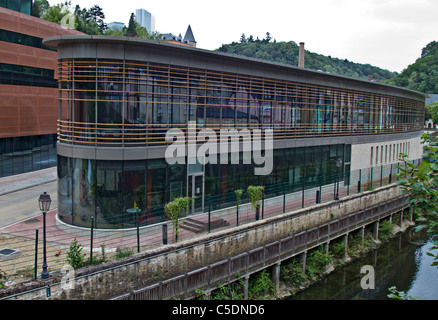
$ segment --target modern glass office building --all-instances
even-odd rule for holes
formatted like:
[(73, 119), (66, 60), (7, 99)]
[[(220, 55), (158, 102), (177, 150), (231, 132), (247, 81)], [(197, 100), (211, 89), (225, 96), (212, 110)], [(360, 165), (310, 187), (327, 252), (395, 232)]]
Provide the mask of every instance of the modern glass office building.
[[(395, 152), (403, 151), (415, 160), (421, 156), (419, 141), (424, 120), (424, 95), (417, 92), (373, 82), (353, 79), (291, 66), (193, 48), (140, 39), (97, 36), (62, 36), (45, 39), (44, 45), (58, 49), (59, 71), (58, 172), (59, 184), (58, 217), (66, 223), (88, 226), (91, 216), (95, 219), (97, 227), (121, 227), (113, 223), (115, 218), (131, 211), (135, 203), (141, 211), (142, 221), (154, 222), (162, 212), (162, 206), (177, 196), (197, 196), (192, 212), (201, 207), (207, 194), (219, 195), (251, 185), (270, 185), (282, 183), (291, 191), (320, 184), (333, 183), (340, 173), (346, 177), (351, 170), (383, 163), (397, 162)], [(185, 163), (169, 163), (165, 157), (166, 151), (175, 140), (165, 139), (170, 129), (179, 129), (185, 138), (190, 136), (190, 124), (195, 124), (198, 137), (197, 149), (203, 145), (198, 135), (208, 129), (219, 135), (221, 129), (260, 131), (263, 138), (270, 129), (273, 137), (272, 171), (265, 175), (255, 175), (253, 170), (261, 164), (245, 160), (248, 155), (240, 151), (238, 161), (210, 163), (191, 163), (189, 153), (184, 154)], [(241, 139), (240, 150), (249, 142)], [(337, 167), (336, 161), (342, 161), (342, 167)], [(376, 156), (377, 150), (382, 150), (382, 155)]]

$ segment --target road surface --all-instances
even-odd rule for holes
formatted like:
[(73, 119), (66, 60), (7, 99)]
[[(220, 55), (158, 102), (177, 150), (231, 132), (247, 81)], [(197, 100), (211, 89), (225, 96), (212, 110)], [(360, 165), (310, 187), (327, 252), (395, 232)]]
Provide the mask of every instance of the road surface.
[(44, 184), (9, 193), (0, 196), (0, 228), (37, 215), (41, 214), (39, 208), (38, 199), (41, 193), (46, 192), (50, 195), (52, 202), (50, 209), (57, 208), (57, 181), (53, 181)]

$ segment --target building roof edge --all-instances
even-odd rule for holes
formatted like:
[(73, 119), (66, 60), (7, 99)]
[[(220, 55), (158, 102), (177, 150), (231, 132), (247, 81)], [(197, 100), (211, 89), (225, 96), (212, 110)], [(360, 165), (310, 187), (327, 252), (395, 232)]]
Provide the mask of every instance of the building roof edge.
[(98, 35), (62, 35), (60, 36), (48, 37), (43, 40), (43, 44), (47, 46), (55, 49), (60, 45), (65, 43), (82, 42), (98, 42), (132, 44), (154, 46), (163, 48), (165, 47), (174, 50), (190, 51), (211, 57), (219, 57), (238, 62), (250, 62), (265, 66), (288, 69), (298, 73), (305, 73), (327, 79), (341, 80), (365, 84), (369, 86), (374, 86), (377, 88), (386, 88), (390, 89), (401, 90), (407, 93), (409, 92), (414, 95), (425, 100), (427, 95), (421, 92), (406, 88), (382, 83), (364, 80), (310, 69), (302, 68), (288, 64), (276, 62), (233, 54), (215, 51), (172, 43), (162, 41), (129, 37), (118, 37)]

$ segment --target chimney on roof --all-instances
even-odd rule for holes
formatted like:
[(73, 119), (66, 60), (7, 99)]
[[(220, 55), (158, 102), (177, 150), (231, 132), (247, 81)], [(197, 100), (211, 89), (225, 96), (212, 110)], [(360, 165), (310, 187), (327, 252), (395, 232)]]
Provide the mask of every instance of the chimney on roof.
[(304, 42), (300, 42), (299, 47), (299, 58), (298, 65), (300, 68), (304, 68), (305, 66), (305, 55), (304, 46)]

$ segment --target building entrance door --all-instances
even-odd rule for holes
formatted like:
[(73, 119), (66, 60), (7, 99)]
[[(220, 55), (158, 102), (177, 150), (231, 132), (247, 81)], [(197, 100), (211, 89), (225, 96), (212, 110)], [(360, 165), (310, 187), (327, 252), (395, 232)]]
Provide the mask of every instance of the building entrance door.
[(204, 211), (204, 196), (205, 182), (204, 165), (198, 162), (195, 164), (188, 164), (187, 189), (187, 196), (192, 198), (191, 202), (190, 213), (191, 214)]
[(189, 195), (192, 199), (191, 204), (191, 208), (190, 213), (193, 214), (199, 212), (203, 212), (204, 210), (204, 175), (203, 173), (201, 174), (196, 174), (189, 176), (189, 185), (188, 192), (189, 190)]

